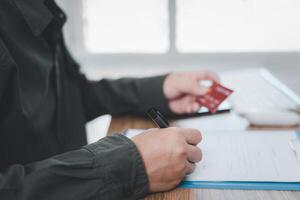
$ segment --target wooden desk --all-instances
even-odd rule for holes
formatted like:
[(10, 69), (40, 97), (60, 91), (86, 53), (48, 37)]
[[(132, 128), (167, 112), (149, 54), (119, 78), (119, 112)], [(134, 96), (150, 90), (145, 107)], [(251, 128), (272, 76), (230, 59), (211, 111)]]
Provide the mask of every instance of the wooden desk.
[[(146, 197), (146, 200), (192, 200), (196, 199), (207, 200), (257, 200), (300, 200), (300, 192), (290, 191), (271, 191), (249, 190), (227, 190), (205, 189), (182, 189), (178, 188), (171, 191), (162, 193), (153, 194)], [(149, 128), (153, 127), (152, 123), (148, 120), (134, 117), (120, 117), (118, 118), (114, 117), (111, 124), (109, 129), (109, 133), (117, 132), (121, 132), (125, 129), (132, 128)], [(298, 79), (293, 72), (285, 71), (285, 74), (282, 70), (274, 71), (274, 73), (277, 77), (285, 82), (289, 86), (294, 89), (297, 94), (300, 95), (300, 84)], [(289, 79), (290, 75), (296, 78), (294, 79)]]

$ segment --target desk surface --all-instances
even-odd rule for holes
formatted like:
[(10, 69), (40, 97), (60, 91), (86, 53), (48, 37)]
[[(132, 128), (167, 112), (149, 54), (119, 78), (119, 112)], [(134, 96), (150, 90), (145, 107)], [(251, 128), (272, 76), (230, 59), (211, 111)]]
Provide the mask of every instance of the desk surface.
[[(242, 199), (249, 200), (300, 200), (300, 191), (267, 191), (245, 190), (226, 190), (204, 189), (175, 189), (168, 192), (153, 194), (148, 196), (145, 200), (192, 200), (197, 199), (206, 200), (206, 199), (213, 200), (240, 200)], [(109, 130), (109, 133), (120, 132), (125, 129), (132, 128), (149, 128), (153, 127), (152, 123), (148, 120), (134, 117), (113, 117)], [(299, 95), (300, 95), (300, 83), (299, 79), (295, 75), (295, 70), (290, 70), (280, 69), (278, 70), (270, 70), (277, 77), (285, 83)], [(291, 76), (294, 76), (295, 78), (291, 80)]]

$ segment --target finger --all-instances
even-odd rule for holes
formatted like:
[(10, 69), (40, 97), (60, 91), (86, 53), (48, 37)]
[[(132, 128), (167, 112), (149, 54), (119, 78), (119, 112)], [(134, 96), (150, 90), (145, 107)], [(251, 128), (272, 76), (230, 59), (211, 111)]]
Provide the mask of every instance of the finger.
[(210, 80), (218, 82), (220, 82), (220, 79), (218, 75), (216, 75), (218, 74), (212, 71), (208, 70), (206, 71), (199, 71), (194, 73), (195, 76), (198, 81), (205, 80)]
[(196, 113), (200, 108), (201, 107), (199, 103), (197, 102), (190, 102), (190, 103), (186, 105), (185, 110), (185, 112), (189, 114)]
[(196, 164), (192, 163), (188, 161), (186, 161), (186, 165), (185, 174), (190, 174), (195, 170)]
[(201, 149), (196, 146), (190, 145), (188, 145), (187, 150), (188, 157), (188, 161), (193, 162), (191, 163), (196, 163), (202, 160), (202, 153)]
[(191, 97), (190, 102), (188, 102), (188, 104), (186, 106), (186, 112), (192, 114), (190, 113), (195, 113), (200, 109), (201, 105), (196, 99), (197, 98), (193, 96), (189, 96)]
[(179, 99), (173, 100), (169, 102), (169, 105), (172, 111), (174, 111), (176, 113), (180, 114), (187, 113), (187, 110), (190, 105), (191, 105), (194, 100), (194, 97), (192, 97), (187, 95)]
[(187, 105), (185, 109), (185, 112), (189, 114), (192, 113), (193, 109), (192, 111), (192, 105)]
[(195, 81), (196, 79), (197, 84), (193, 84), (192, 89), (192, 93), (195, 95), (204, 95), (208, 92), (209, 88), (209, 87), (202, 85), (199, 84), (199, 81), (213, 81), (220, 82), (220, 78), (219, 77), (215, 72), (211, 71), (199, 71), (194, 73)]
[(206, 94), (208, 92), (209, 88), (199, 84), (198, 82), (194, 82), (193, 85), (192, 84), (189, 88), (189, 91), (188, 92), (193, 95), (198, 96), (202, 96)]
[(209, 88), (199, 84), (199, 81), (208, 80), (216, 81), (219, 82), (219, 78), (217, 74), (211, 71), (198, 71), (194, 72), (189, 72), (185, 77), (185, 81), (184, 79), (183, 84), (179, 84), (178, 87), (179, 90), (184, 93), (187, 94), (195, 95), (196, 96), (203, 95), (207, 92)]
[(199, 131), (195, 129), (185, 128), (181, 128), (180, 130), (183, 134), (187, 143), (193, 145), (197, 145), (202, 139), (202, 137), (200, 131)]
[(193, 102), (192, 105), (192, 110), (193, 112), (197, 112), (200, 108), (201, 107), (200, 103), (196, 102)]
[(184, 77), (186, 78), (182, 85), (180, 84), (178, 89), (182, 92), (186, 94), (190, 94), (196, 96), (203, 95), (207, 92), (208, 88), (204, 86), (199, 84), (199, 80), (198, 80), (196, 75), (196, 77), (193, 75), (189, 75), (191, 76)]
[(197, 112), (200, 109), (201, 105), (199, 102), (197, 102), (195, 97), (190, 95), (186, 95), (186, 96), (179, 98), (181, 99), (176, 99), (169, 102), (169, 106), (173, 112), (177, 113), (178, 114), (182, 114), (186, 113), (189, 114)]

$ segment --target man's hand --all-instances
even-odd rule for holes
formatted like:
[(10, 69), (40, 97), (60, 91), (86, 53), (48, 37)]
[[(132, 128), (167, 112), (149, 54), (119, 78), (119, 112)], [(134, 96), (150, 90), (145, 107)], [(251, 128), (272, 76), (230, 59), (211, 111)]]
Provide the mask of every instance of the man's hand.
[(215, 81), (219, 82), (219, 78), (217, 74), (211, 71), (197, 71), (194, 72), (173, 73), (167, 76), (164, 82), (163, 89), (165, 97), (168, 101), (169, 107), (171, 111), (178, 114), (193, 113), (198, 111), (201, 107), (200, 103), (196, 101), (196, 96), (200, 96), (206, 93), (208, 88), (199, 83), (206, 80)]
[(195, 167), (195, 163), (200, 161), (202, 158), (201, 150), (196, 146), (201, 140), (201, 136), (200, 132), (194, 129), (179, 128), (171, 127), (173, 128), (155, 129), (150, 129), (139, 135), (132, 138), (133, 141), (136, 145), (143, 159), (148, 177), (150, 186), (150, 192), (154, 192), (165, 191), (173, 188), (178, 185), (185, 176), (193, 171)]

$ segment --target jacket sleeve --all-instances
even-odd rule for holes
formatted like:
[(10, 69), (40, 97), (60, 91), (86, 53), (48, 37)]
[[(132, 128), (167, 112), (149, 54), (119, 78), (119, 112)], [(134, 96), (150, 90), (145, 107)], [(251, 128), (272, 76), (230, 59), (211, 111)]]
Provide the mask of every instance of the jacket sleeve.
[(152, 107), (156, 107), (159, 110), (166, 115), (171, 115), (171, 112), (169, 108), (166, 100), (163, 93), (163, 83), (166, 75), (144, 78), (124, 78), (116, 80), (105, 79), (98, 81), (90, 81), (85, 78), (85, 76), (81, 75), (80, 81), (82, 93), (86, 115), (88, 120), (92, 119), (102, 114), (123, 115), (129, 114), (140, 115), (144, 115), (147, 110)]
[(167, 116), (175, 115), (169, 108), (163, 92), (163, 85), (166, 75), (143, 78), (124, 78), (115, 80), (109, 79), (103, 79), (99, 81), (93, 81), (87, 80), (86, 76), (80, 72), (80, 66), (74, 59), (63, 43), (65, 56), (68, 62), (67, 66), (70, 70), (70, 74), (73, 74), (79, 82), (83, 104), (87, 121), (88, 121), (104, 114), (119, 115), (126, 115), (131, 114), (144, 116), (146, 111), (153, 106), (158, 109)]
[(132, 141), (122, 135), (118, 134), (113, 136), (106, 137), (95, 143), (86, 146), (79, 150), (68, 152), (48, 159), (23, 166), (21, 165), (13, 165), (4, 172), (0, 174), (0, 199), (13, 200), (30, 200), (34, 199), (53, 200), (65, 200), (108, 199), (141, 199), (148, 191), (148, 181), (143, 162), (136, 147)]

